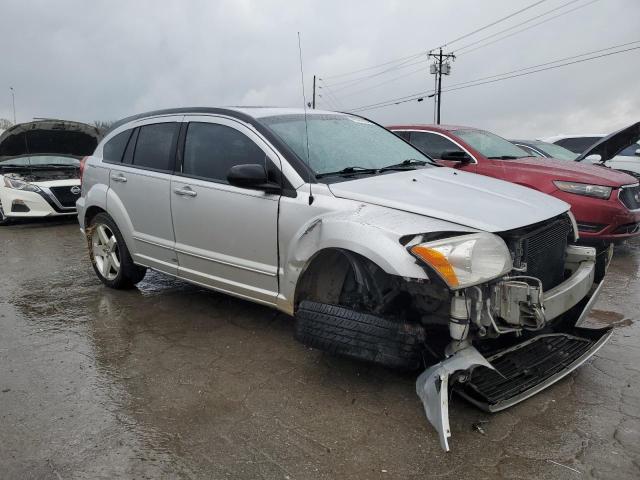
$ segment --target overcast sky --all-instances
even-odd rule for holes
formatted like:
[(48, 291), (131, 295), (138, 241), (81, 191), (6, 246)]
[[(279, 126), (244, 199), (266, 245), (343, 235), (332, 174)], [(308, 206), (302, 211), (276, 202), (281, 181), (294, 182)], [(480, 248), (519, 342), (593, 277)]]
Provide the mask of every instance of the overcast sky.
[[(322, 88), (319, 107), (348, 109), (431, 89), (434, 81), (426, 62), (392, 70), (365, 80), (344, 84), (335, 83), (380, 72), (384, 67), (344, 77), (330, 77), (431, 49), (534, 3), (530, 0), (309, 1), (280, 0), (134, 1), (0, 0), (0, 27), (4, 47), (0, 56), (0, 118), (12, 118), (10, 86), (15, 87), (18, 122), (42, 116), (86, 121), (113, 120), (132, 114), (163, 107), (244, 105), (302, 106), (297, 31), (301, 31), (307, 96), (311, 96), (311, 78), (316, 73), (332, 91)], [(442, 122), (483, 127), (505, 136), (532, 137), (562, 133), (609, 132), (640, 119), (640, 49), (593, 61), (443, 94)], [(484, 48), (459, 56), (442, 85), (460, 83), (640, 39), (640, 0), (601, 0)], [(433, 122), (432, 99), (361, 112), (381, 123)], [(478, 34), (451, 44), (451, 51), (561, 5), (569, 0), (550, 0)], [(577, 0), (557, 13), (586, 4), (593, 0)]]

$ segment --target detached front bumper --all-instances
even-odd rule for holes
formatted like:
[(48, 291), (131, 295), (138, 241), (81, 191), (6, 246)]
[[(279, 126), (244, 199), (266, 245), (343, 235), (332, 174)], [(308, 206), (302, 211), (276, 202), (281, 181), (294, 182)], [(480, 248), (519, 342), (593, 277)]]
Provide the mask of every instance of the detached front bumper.
[[(595, 283), (596, 267), (596, 257), (594, 248), (572, 246), (567, 249), (567, 268), (573, 273), (563, 283), (544, 293), (543, 309), (545, 321), (545, 327), (538, 331), (521, 330), (520, 336), (506, 337), (511, 340), (505, 344), (503, 335), (499, 340), (480, 340), (475, 347), (470, 344), (422, 373), (416, 381), (416, 390), (423, 403), (427, 417), (439, 434), (441, 446), (444, 450), (449, 451), (448, 439), (451, 435), (448, 416), (448, 401), (449, 385), (460, 395), (485, 411), (494, 412), (510, 407), (532, 396), (563, 378), (581, 365), (601, 348), (611, 336), (611, 329), (587, 329), (579, 327), (595, 302), (602, 288), (602, 282)], [(507, 281), (501, 288), (510, 288)], [(499, 293), (509, 295), (508, 289)]]

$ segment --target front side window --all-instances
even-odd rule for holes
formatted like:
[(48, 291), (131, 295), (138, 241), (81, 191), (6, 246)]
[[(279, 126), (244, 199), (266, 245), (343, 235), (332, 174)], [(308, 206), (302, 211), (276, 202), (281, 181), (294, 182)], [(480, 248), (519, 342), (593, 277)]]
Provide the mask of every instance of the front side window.
[(132, 130), (127, 130), (116, 135), (108, 141), (105, 144), (103, 148), (103, 159), (108, 162), (115, 162), (117, 163), (122, 162), (122, 158), (126, 147), (132, 132)]
[(219, 124), (192, 122), (188, 126), (184, 153), (183, 174), (227, 183), (227, 175), (232, 166), (246, 164), (265, 164), (265, 153), (247, 136), (233, 128)]
[(460, 147), (450, 140), (438, 134), (426, 132), (415, 132), (411, 132), (411, 143), (423, 152), (433, 158), (441, 159), (444, 152), (459, 152), (463, 151)]
[(140, 126), (134, 154), (133, 165), (138, 167), (147, 168), (164, 171), (172, 171), (174, 164), (174, 153), (179, 127), (178, 123), (173, 122), (171, 123), (162, 123)]
[(459, 137), (466, 143), (486, 157), (490, 159), (500, 159), (504, 160), (520, 158), (529, 156), (528, 153), (510, 142), (494, 134), (485, 131), (477, 130), (455, 130), (455, 135)]
[[(308, 114), (306, 125), (304, 115), (298, 114), (290, 114), (263, 118), (259, 120), (280, 138), (304, 163), (308, 163), (316, 175), (339, 171), (349, 167), (372, 169), (378, 169), (408, 160), (418, 160), (431, 163), (430, 159), (395, 135), (387, 130), (362, 118), (343, 114)], [(307, 152), (307, 130), (308, 132), (308, 155)]]

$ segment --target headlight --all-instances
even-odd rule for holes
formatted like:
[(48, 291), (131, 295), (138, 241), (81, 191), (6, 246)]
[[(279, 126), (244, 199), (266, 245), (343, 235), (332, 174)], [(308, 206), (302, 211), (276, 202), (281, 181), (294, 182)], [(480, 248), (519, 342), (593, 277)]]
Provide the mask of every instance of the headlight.
[(565, 192), (598, 198), (607, 199), (610, 197), (612, 189), (611, 187), (573, 182), (560, 181), (555, 181), (553, 182), (558, 189)]
[(512, 268), (512, 261), (510, 253), (504, 241), (496, 235), (488, 233), (476, 233), (419, 244), (409, 248), (412, 254), (433, 268), (452, 290), (480, 284), (509, 272)]
[(40, 191), (40, 188), (37, 186), (16, 178), (12, 178), (5, 176), (4, 179), (4, 185), (8, 188), (19, 190), (34, 192)]

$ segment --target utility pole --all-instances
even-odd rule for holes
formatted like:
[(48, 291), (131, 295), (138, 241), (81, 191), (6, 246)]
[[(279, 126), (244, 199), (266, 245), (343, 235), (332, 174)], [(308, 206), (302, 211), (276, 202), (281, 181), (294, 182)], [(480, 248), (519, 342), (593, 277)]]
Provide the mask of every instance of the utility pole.
[(441, 124), (441, 98), (442, 75), (450, 75), (451, 69), (450, 60), (455, 60), (455, 55), (452, 53), (443, 54), (442, 48), (440, 48), (438, 53), (436, 54), (430, 52), (428, 55), (429, 58), (433, 58), (437, 61), (430, 66), (430, 73), (436, 75), (436, 91), (435, 95), (436, 99), (436, 123)]
[(316, 75), (314, 75), (313, 78), (313, 89), (312, 104), (312, 108), (315, 109), (316, 107)]
[(12, 96), (13, 115), (14, 126), (17, 123), (16, 120), (15, 98), (15, 96), (14, 88), (10, 87), (10, 89)]

